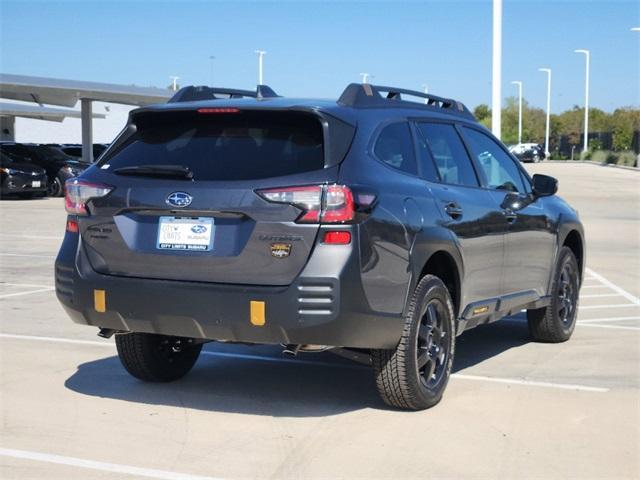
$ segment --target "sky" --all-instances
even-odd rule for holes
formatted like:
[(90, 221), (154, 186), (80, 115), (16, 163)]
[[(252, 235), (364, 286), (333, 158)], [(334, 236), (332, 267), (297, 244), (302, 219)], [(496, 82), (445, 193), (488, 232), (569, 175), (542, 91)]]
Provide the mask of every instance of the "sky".
[[(289, 1), (285, 2), (145, 1), (24, 1), (0, 0), (0, 72), (81, 80), (166, 87), (172, 74), (180, 77), (179, 84), (214, 84), (221, 87), (254, 88), (257, 81), (257, 49), (265, 50), (264, 81), (280, 94), (293, 97), (337, 98), (348, 83), (361, 81), (360, 72), (368, 72), (374, 76), (370, 83), (420, 89), (426, 83), (431, 93), (460, 100), (472, 108), (481, 103), (491, 104), (492, 5), (490, 0), (381, 2), (361, 1)], [(640, 106), (640, 32), (632, 32), (631, 27), (640, 27), (640, 0), (531, 1), (503, 0), (503, 97), (518, 95), (512, 80), (523, 80), (524, 98), (535, 106), (544, 107), (546, 100), (546, 74), (537, 71), (540, 66), (553, 69), (551, 108), (555, 113), (584, 103), (584, 56), (572, 52), (576, 49), (591, 50), (591, 105), (609, 111), (622, 106)]]

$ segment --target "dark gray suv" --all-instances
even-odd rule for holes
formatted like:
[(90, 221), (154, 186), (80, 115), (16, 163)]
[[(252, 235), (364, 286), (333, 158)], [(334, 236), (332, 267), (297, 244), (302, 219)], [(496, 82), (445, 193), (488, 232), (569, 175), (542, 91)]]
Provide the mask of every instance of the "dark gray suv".
[(391, 87), (351, 83), (337, 101), (278, 98), (266, 85), (251, 91), (186, 86), (169, 103), (132, 110), (127, 126), (95, 165), (67, 184), (67, 229), (55, 266), (56, 293), (73, 321), (99, 327), (101, 336), (115, 335), (120, 361), (133, 376), (148, 381), (170, 381), (184, 376), (196, 362), (203, 344), (208, 341), (280, 344), (293, 353), (336, 349), (371, 363), (383, 401), (399, 408), (422, 409), (438, 403), (448, 382), (454, 358), (455, 337), (468, 329), (526, 309), (531, 334), (538, 341), (559, 342), (569, 339), (575, 326), (578, 296), (585, 259), (583, 228), (574, 209), (556, 196), (557, 181), (541, 174), (530, 178), (513, 156), (458, 101)]

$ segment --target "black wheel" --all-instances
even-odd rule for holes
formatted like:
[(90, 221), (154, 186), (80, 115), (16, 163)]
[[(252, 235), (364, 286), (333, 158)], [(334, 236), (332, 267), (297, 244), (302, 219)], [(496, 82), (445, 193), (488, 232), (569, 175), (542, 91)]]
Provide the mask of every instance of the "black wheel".
[(575, 328), (578, 307), (579, 289), (579, 268), (573, 252), (566, 246), (560, 250), (551, 290), (551, 302), (548, 307), (532, 310), (527, 310), (527, 318), (530, 333), (535, 340), (543, 342), (556, 343), (567, 341), (571, 336)]
[(418, 410), (429, 408), (435, 405), (440, 401), (449, 379), (453, 362), (455, 346), (454, 311), (450, 295), (440, 278), (430, 275), (425, 275), (415, 288), (405, 320), (405, 325), (401, 339), (395, 350), (372, 350), (372, 359), (378, 390), (384, 402), (391, 406), (405, 409)]
[(540, 160), (539, 154), (538, 156), (537, 154), (533, 156), (533, 163), (538, 163)]
[(61, 197), (64, 193), (64, 189), (62, 180), (56, 176), (48, 182), (47, 187), (47, 195), (50, 197)]
[(130, 333), (128, 334), (117, 334), (115, 341), (120, 361), (128, 372), (133, 376), (144, 381), (157, 382), (166, 382), (179, 379), (189, 372), (197, 360), (203, 344), (193, 344), (190, 339), (143, 333)]

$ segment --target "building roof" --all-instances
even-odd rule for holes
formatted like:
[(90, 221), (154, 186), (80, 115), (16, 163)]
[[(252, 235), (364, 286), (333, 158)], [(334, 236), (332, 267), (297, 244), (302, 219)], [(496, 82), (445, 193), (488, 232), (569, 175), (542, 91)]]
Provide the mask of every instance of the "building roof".
[[(74, 110), (57, 108), (45, 107), (34, 104), (24, 104), (0, 102), (0, 116), (9, 116), (29, 118), (53, 121), (61, 122), (67, 117), (80, 118), (82, 112)], [(106, 114), (94, 113), (92, 118), (105, 118)]]
[(6, 74), (0, 73), (0, 97), (8, 99), (26, 101), (52, 105), (71, 107), (80, 99), (89, 99), (98, 101), (141, 106), (156, 103), (164, 103), (173, 95), (173, 91), (152, 87), (143, 87), (123, 85), (29, 76)]

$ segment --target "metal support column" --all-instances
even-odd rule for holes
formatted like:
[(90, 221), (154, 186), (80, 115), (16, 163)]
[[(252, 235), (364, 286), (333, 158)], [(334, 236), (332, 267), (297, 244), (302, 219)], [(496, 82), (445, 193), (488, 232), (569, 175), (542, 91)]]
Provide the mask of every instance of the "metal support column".
[(93, 162), (93, 148), (92, 125), (92, 100), (83, 98), (81, 101), (81, 116), (82, 138), (82, 160), (91, 163)]

